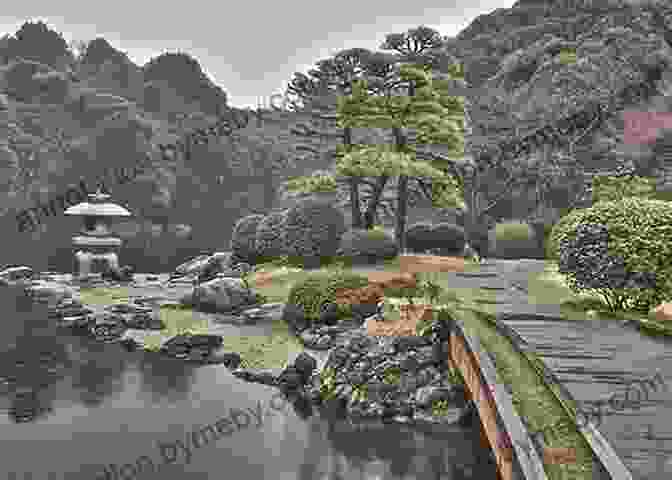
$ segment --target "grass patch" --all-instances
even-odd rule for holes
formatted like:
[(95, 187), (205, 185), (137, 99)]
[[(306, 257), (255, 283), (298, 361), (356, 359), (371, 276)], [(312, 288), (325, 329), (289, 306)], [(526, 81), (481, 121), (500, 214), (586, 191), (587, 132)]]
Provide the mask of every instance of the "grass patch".
[(97, 287), (99, 288), (84, 288), (80, 289), (80, 296), (82, 304), (95, 305), (109, 305), (122, 302), (129, 302), (129, 293), (128, 289), (123, 287), (115, 288)]
[(602, 319), (607, 320), (633, 320), (638, 322), (645, 330), (672, 335), (672, 330), (661, 322), (655, 321), (636, 311), (611, 311), (599, 295), (588, 292), (574, 293), (569, 287), (563, 275), (558, 272), (558, 266), (556, 262), (547, 261), (544, 271), (532, 275), (528, 287), (528, 303), (533, 304), (559, 304), (564, 318), (570, 320)]
[(226, 350), (236, 352), (242, 357), (241, 368), (259, 369), (282, 368), (288, 366), (290, 354), (301, 352), (303, 348), (300, 342), (290, 332), (287, 325), (280, 319), (273, 322), (271, 335), (263, 336), (258, 335), (250, 336), (227, 336), (223, 338), (223, 344)]
[[(207, 333), (207, 320), (194, 315), (194, 311), (190, 309), (178, 309), (171, 307), (159, 308), (160, 317), (166, 327), (161, 330), (154, 331), (144, 337), (145, 349), (150, 351), (154, 351), (158, 350), (162, 341), (167, 337), (171, 337), (181, 334), (196, 334)], [(102, 306), (110, 305), (123, 302), (130, 303), (129, 290), (123, 287), (115, 288), (110, 288), (100, 287), (94, 288), (81, 289), (80, 293), (80, 297), (83, 304)]]

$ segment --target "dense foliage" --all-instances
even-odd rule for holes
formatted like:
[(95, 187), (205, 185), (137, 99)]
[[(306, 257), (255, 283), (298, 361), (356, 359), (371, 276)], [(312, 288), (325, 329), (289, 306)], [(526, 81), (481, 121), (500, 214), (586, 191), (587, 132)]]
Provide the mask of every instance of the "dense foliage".
[(308, 274), (306, 278), (296, 283), (289, 292), (287, 303), (301, 306), (307, 318), (314, 321), (318, 319), (323, 305), (335, 302), (337, 292), (342, 289), (353, 289), (363, 287), (367, 285), (369, 281), (365, 277), (351, 273), (346, 270), (330, 270), (326, 271), (320, 271)]
[(341, 238), (346, 229), (345, 224), (345, 219), (341, 211), (332, 205), (313, 199), (306, 199), (289, 209), (286, 216), (284, 232), (284, 248), (288, 256), (302, 259), (304, 266), (310, 268), (319, 267), (322, 263), (332, 259), (336, 254)]
[(571, 287), (576, 291), (592, 289), (602, 296), (611, 309), (634, 309), (645, 311), (669, 298), (672, 293), (672, 266), (669, 261), (672, 255), (672, 208), (668, 202), (630, 197), (619, 201), (600, 202), (589, 208), (576, 211), (563, 218), (552, 234), (553, 242), (558, 244), (559, 270), (567, 276)]
[(61, 34), (51, 29), (42, 21), (36, 22), (25, 22), (19, 29), (14, 36), (9, 38), (6, 46), (0, 54), (9, 60), (23, 58), (23, 59), (38, 62), (44, 65), (48, 65), (54, 68), (66, 64), (72, 57), (66, 41)]
[(560, 219), (552, 228), (547, 240), (545, 247), (547, 260), (559, 261), (560, 251), (560, 243), (565, 240), (568, 240), (574, 231), (579, 222), (579, 220), (585, 209), (576, 209), (569, 212)]
[(302, 177), (296, 177), (288, 179), (286, 183), (286, 187), (290, 191), (310, 193), (319, 192), (334, 192), (337, 188), (337, 183), (333, 176), (328, 172), (322, 171), (314, 171), (310, 176)]

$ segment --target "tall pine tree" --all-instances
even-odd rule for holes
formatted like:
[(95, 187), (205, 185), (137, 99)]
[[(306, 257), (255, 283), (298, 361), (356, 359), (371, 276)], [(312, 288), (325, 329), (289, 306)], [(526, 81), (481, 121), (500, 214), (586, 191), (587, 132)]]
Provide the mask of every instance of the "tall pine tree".
[(406, 209), (408, 198), (408, 176), (430, 178), (437, 184), (434, 199), (436, 206), (461, 208), (463, 204), (458, 181), (447, 173), (440, 164), (419, 160), (414, 151), (406, 142), (406, 130), (415, 129), (418, 143), (433, 144), (439, 143), (448, 148), (448, 158), (462, 158), (464, 154), (464, 125), (463, 120), (464, 108), (462, 99), (449, 96), (434, 88), (430, 72), (417, 66), (401, 65), (398, 70), (401, 81), (411, 85), (412, 96), (390, 94), (383, 96), (375, 96), (368, 93), (366, 81), (357, 82), (351, 95), (339, 98), (339, 126), (375, 127), (393, 129), (396, 144), (366, 146), (353, 150), (343, 152), (336, 167), (339, 175), (356, 176), (398, 177), (396, 220), (396, 237), (401, 252), (405, 251)]

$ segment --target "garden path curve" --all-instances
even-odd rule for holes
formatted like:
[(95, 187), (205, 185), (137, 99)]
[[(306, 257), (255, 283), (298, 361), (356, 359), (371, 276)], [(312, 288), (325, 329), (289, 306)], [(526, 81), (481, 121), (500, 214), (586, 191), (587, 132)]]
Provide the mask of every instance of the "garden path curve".
[[(450, 283), (459, 288), (486, 288), (496, 291), (497, 311), (504, 322), (522, 337), (581, 405), (586, 405), (585, 411), (593, 411), (589, 406), (617, 394), (620, 399), (629, 390), (634, 400), (639, 395), (643, 401), (618, 411), (606, 406), (605, 413), (598, 428), (614, 449), (636, 480), (668, 480), (672, 474), (672, 374), (667, 367), (672, 366), (672, 338), (658, 338), (644, 335), (631, 323), (600, 319), (577, 321), (561, 319), (559, 305), (529, 305), (527, 298), (529, 276), (544, 270), (544, 262), (537, 260), (489, 260), (482, 265), (480, 274), (485, 276), (465, 276), (459, 273), (449, 273)], [(644, 392), (637, 382), (653, 377), (658, 371), (665, 380), (666, 388), (657, 384), (657, 390), (650, 393), (647, 400)]]

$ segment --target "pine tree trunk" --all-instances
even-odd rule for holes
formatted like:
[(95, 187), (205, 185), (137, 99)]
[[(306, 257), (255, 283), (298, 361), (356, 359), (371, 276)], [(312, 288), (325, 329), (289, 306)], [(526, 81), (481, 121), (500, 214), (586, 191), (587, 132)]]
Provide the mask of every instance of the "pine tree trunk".
[(375, 188), (371, 198), (367, 206), (367, 209), (364, 215), (364, 227), (367, 229), (372, 229), (375, 222), (376, 212), (381, 197), (386, 184), (389, 178), (390, 177), (386, 176), (379, 177)]
[[(360, 206), (359, 191), (359, 181), (357, 177), (351, 177), (349, 186), (350, 190), (351, 218), (352, 228), (362, 228), (362, 215)], [(352, 145), (352, 131), (351, 127), (345, 127), (343, 137), (345, 146)]]
[(396, 214), (397, 217), (396, 222), (396, 237), (399, 250), (400, 253), (404, 253), (406, 248), (406, 223), (407, 211), (408, 189), (408, 177), (403, 175), (399, 177), (398, 186), (398, 192)]
[[(404, 253), (406, 246), (406, 223), (408, 199), (408, 177), (404, 175), (400, 175), (398, 183), (398, 190), (396, 214), (396, 238), (399, 250), (400, 253)], [(395, 143), (398, 151), (402, 150), (405, 144), (406, 139), (401, 128), (394, 128)]]

